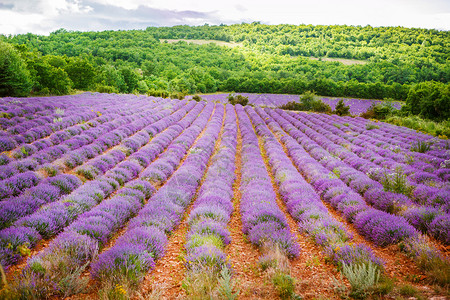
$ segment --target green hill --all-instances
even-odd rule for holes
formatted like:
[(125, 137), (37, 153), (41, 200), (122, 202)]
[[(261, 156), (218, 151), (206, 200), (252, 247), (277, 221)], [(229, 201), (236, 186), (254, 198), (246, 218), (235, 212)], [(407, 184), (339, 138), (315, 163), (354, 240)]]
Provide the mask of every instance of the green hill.
[[(145, 30), (89, 32), (69, 32), (61, 28), (47, 36), (28, 34), (13, 36), (0, 36), (0, 40), (15, 46), (28, 71), (30, 79), (33, 83), (31, 93), (36, 94), (68, 94), (71, 89), (127, 93), (137, 92), (163, 96), (178, 92), (184, 94), (220, 92), (286, 93), (301, 94), (310, 89), (323, 96), (341, 96), (378, 99), (389, 98), (405, 100), (411, 87), (418, 83), (430, 81), (448, 83), (450, 76), (449, 52), (450, 37), (448, 31), (442, 31), (401, 27), (282, 25), (264, 25), (256, 22), (251, 24), (204, 26), (149, 27)], [(9, 89), (3, 89), (9, 91), (7, 95), (16, 95)]]

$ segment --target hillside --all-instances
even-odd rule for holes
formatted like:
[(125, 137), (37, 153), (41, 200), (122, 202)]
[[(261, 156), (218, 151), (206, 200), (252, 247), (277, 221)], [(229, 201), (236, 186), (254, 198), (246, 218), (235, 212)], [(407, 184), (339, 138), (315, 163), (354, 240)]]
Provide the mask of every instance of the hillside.
[[(12, 45), (22, 63), (13, 66), (3, 65), (4, 75), (12, 67), (11, 76), (6, 76), (0, 86), (0, 95), (23, 96), (34, 94), (68, 94), (72, 89), (108, 92), (135, 93), (148, 93), (154, 95), (168, 95), (174, 93), (192, 94), (196, 93), (231, 92), (301, 94), (310, 89), (323, 96), (350, 97), (377, 99), (389, 98), (405, 100), (411, 87), (417, 83), (434, 81), (447, 84), (450, 78), (449, 52), (450, 48), (450, 39), (448, 31), (442, 31), (399, 27), (283, 25), (267, 25), (252, 23), (226, 26), (201, 26), (149, 27), (145, 30), (89, 32), (71, 32), (61, 29), (46, 36), (27, 34), (12, 36), (0, 36), (0, 40)], [(14, 77), (22, 78), (19, 84), (14, 85)], [(3, 51), (8, 47), (4, 44), (0, 44)]]

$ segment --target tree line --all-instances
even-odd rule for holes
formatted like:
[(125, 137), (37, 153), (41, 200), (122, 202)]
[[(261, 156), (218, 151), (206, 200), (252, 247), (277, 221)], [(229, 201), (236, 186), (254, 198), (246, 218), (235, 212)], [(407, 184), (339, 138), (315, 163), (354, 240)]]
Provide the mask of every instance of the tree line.
[[(89, 32), (74, 32), (60, 29), (46, 36), (30, 34), (11, 36), (0, 36), (0, 96), (54, 95), (69, 94), (73, 89), (121, 93), (147, 93), (152, 95), (165, 96), (175, 93), (187, 94), (221, 92), (279, 93), (302, 94), (308, 90), (324, 96), (406, 100), (414, 90), (438, 89), (445, 95), (450, 77), (449, 50), (449, 33), (444, 31), (398, 27), (283, 25), (267, 25), (257, 23), (232, 25), (202, 26), (149, 27), (144, 30)], [(175, 43), (160, 42), (161, 39), (195, 39), (239, 42), (241, 46), (233, 48), (214, 44), (198, 45), (182, 41)], [(339, 58), (364, 60), (363, 64), (344, 64), (338, 61), (320, 61), (324, 58)], [(425, 104), (423, 111), (442, 110), (442, 103), (447, 103), (440, 95), (439, 107), (431, 108)]]

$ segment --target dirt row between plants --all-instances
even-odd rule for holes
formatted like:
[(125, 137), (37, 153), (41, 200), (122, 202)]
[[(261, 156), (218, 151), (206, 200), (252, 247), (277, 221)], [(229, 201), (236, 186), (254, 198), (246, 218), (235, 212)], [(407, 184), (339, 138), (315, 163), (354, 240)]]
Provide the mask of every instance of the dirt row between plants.
[[(186, 253), (184, 249), (186, 241), (186, 236), (188, 229), (187, 220), (198, 196), (198, 193), (206, 177), (207, 172), (212, 163), (211, 158), (217, 153), (221, 140), (226, 115), (226, 111), (224, 110), (221, 129), (218, 138), (215, 143), (215, 148), (209, 160), (205, 171), (201, 181), (198, 186), (195, 194), (191, 202), (187, 208), (179, 225), (172, 233), (169, 237), (165, 255), (157, 261), (154, 269), (146, 275), (139, 289), (139, 293), (144, 296), (152, 293), (159, 296), (160, 299), (174, 299), (186, 297), (186, 291), (182, 288), (182, 284), (186, 271), (184, 257)], [(204, 130), (196, 139), (193, 145), (203, 136)], [(211, 114), (208, 123), (209, 123), (215, 111), (216, 107)], [(181, 167), (187, 156), (187, 154), (180, 163)]]
[(291, 271), (291, 275), (296, 281), (296, 286), (295, 293), (306, 299), (313, 299), (319, 296), (329, 299), (338, 299), (340, 298), (333, 288), (333, 278), (339, 278), (338, 272), (334, 266), (326, 263), (326, 259), (321, 250), (309, 237), (299, 232), (297, 223), (289, 213), (280, 193), (279, 189), (273, 174), (266, 151), (263, 145), (264, 142), (259, 135), (258, 140), (262, 156), (270, 177), (273, 188), (276, 194), (276, 199), (278, 206), (285, 215), (290, 228), (301, 248), (300, 254), (297, 258), (290, 260)]
[[(330, 215), (342, 224), (343, 224), (347, 231), (353, 235), (353, 242), (364, 244), (372, 249), (376, 256), (382, 259), (385, 263), (385, 275), (389, 277), (397, 286), (406, 285), (411, 285), (418, 289), (424, 295), (430, 297), (442, 295), (441, 289), (438, 287), (431, 284), (427, 283), (427, 275), (421, 270), (419, 268), (413, 260), (402, 253), (397, 245), (393, 245), (386, 247), (380, 247), (367, 240), (357, 232), (353, 225), (347, 221), (328, 203), (322, 199), (322, 203), (326, 206)], [(292, 160), (288, 153), (286, 146), (281, 141), (279, 137), (268, 127), (278, 142), (282, 145), (284, 152), (289, 159)], [(297, 169), (302, 176), (309, 182), (309, 180), (303, 175), (301, 171)], [(335, 275), (335, 272), (336, 267), (332, 266)], [(317, 284), (313, 280), (312, 284)], [(448, 253), (444, 253), (444, 255), (448, 255)], [(319, 247), (314, 245), (317, 249)]]
[(226, 248), (229, 260), (233, 269), (233, 277), (240, 291), (239, 295), (239, 299), (274, 299), (276, 295), (273, 285), (265, 281), (261, 274), (258, 262), (260, 254), (257, 248), (248, 241), (242, 230), (243, 226), (240, 211), (241, 197), (242, 197), (240, 189), (242, 173), (242, 138), (239, 126), (239, 120), (236, 115), (238, 129), (235, 164), (236, 164), (235, 173), (236, 178), (233, 187), (234, 191), (233, 202), (234, 210), (231, 216), (228, 228), (230, 232), (231, 242)]

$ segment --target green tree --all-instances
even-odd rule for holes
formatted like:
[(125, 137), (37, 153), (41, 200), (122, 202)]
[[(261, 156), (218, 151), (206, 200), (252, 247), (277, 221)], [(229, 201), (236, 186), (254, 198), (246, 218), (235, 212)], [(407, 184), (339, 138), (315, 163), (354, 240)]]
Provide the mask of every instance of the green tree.
[(74, 84), (74, 88), (79, 89), (87, 89), (93, 82), (96, 72), (95, 68), (87, 59), (83, 58), (72, 58), (69, 62), (64, 68), (67, 73)]
[(62, 68), (53, 66), (48, 62), (46, 58), (38, 55), (34, 55), (27, 60), (28, 68), (34, 81), (33, 92), (41, 94), (50, 94), (59, 95), (70, 94), (73, 84), (68, 75)]
[(413, 114), (422, 116), (431, 119), (446, 119), (450, 118), (450, 85), (438, 82), (431, 81), (427, 82), (422, 82), (411, 87), (406, 100), (406, 110)]
[(344, 99), (340, 99), (336, 105), (335, 110), (334, 112), (338, 115), (340, 116), (344, 116), (349, 115), (349, 113), (350, 107), (346, 105), (345, 104), (343, 100)]
[(302, 95), (304, 96), (300, 96), (300, 101), (303, 110), (308, 110), (306, 111), (312, 110), (314, 101), (315, 101), (316, 96), (314, 92), (312, 91), (307, 91)]
[(139, 74), (136, 71), (129, 67), (123, 67), (119, 70), (125, 82), (127, 87), (126, 90), (127, 93), (131, 93), (136, 89), (137, 89), (140, 78)]
[(14, 47), (4, 42), (0, 41), (0, 96), (27, 96), (31, 90), (33, 84), (25, 63), (14, 48)]
[(127, 85), (123, 77), (121, 72), (112, 65), (107, 64), (100, 67), (98, 71), (97, 75), (95, 79), (97, 86), (102, 86), (103, 88), (108, 87), (113, 87), (122, 93), (126, 93), (128, 89)]
[(69, 94), (71, 90), (72, 86), (72, 82), (67, 73), (63, 69), (55, 67), (42, 60), (39, 60), (31, 65), (34, 71), (37, 83), (35, 87), (36, 91), (39, 92), (44, 90), (51, 94), (58, 95), (62, 95)]

